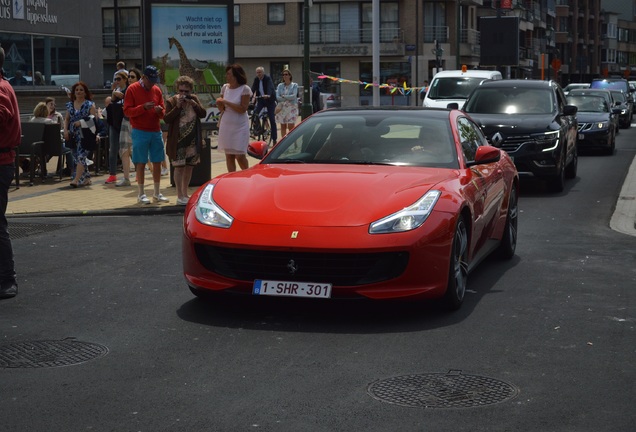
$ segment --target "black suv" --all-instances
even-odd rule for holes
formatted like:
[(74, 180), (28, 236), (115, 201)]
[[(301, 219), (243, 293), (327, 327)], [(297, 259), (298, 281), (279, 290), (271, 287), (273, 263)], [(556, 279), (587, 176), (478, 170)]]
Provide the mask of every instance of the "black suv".
[(552, 190), (558, 193), (564, 189), (565, 178), (575, 178), (577, 173), (578, 157), (576, 144), (577, 134), (576, 106), (566, 105), (566, 99), (562, 90), (558, 84), (552, 81), (534, 80), (499, 80), (485, 82), (474, 90), (464, 104), (463, 108), (481, 127), (491, 145), (506, 150), (513, 159), (520, 175), (547, 179)]
[(630, 124), (633, 119), (634, 104), (634, 100), (629, 83), (626, 79), (620, 78), (596, 78), (598, 79), (593, 79), (590, 85), (590, 89), (622, 90), (626, 95), (628, 107), (629, 105), (630, 116), (629, 120)]

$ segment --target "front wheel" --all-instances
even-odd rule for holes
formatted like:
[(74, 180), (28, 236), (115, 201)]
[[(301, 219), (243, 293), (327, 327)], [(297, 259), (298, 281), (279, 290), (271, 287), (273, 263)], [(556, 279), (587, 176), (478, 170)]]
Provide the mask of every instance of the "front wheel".
[(558, 193), (563, 191), (565, 187), (565, 157), (560, 166), (559, 171), (557, 175), (553, 177), (549, 180), (549, 189), (553, 192)]
[(461, 306), (464, 300), (467, 285), (468, 269), (467, 256), (468, 258), (468, 234), (466, 224), (463, 216), (460, 216), (457, 223), (451, 251), (450, 260), (448, 284), (444, 299), (445, 303), (449, 310), (458, 310)]
[(573, 158), (569, 165), (567, 166), (566, 170), (565, 175), (568, 179), (572, 179), (576, 178), (578, 167), (578, 151), (576, 145), (574, 147)]
[(518, 212), (518, 200), (516, 187), (512, 185), (509, 198), (508, 208), (504, 231), (498, 250), (500, 257), (504, 259), (510, 259), (514, 256), (516, 248), (517, 240)]

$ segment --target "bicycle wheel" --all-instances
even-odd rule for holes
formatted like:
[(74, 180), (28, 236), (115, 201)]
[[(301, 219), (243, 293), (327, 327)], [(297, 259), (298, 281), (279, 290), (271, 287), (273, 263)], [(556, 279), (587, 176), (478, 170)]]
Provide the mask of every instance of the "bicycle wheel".
[(257, 115), (253, 113), (251, 118), (250, 121), (250, 138), (258, 140), (261, 132), (261, 128), (260, 121)]
[(262, 122), (262, 130), (261, 139), (266, 142), (270, 142), (271, 138), (271, 129), (269, 121), (267, 118), (264, 118)]

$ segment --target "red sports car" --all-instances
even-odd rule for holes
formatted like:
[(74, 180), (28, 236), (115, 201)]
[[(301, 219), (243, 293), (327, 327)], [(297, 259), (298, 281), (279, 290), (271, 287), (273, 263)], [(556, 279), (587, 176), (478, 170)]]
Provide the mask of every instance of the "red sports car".
[(479, 127), (463, 111), (409, 107), (358, 108), (326, 110), (313, 115), (296, 127), (255, 166), (247, 170), (220, 175), (201, 187), (190, 199), (184, 215), (183, 248), (184, 274), (192, 292), (199, 297), (214, 291), (229, 291), (257, 295), (321, 298), (422, 299), (442, 298), (450, 309), (458, 309), (464, 300), (469, 272), (489, 253), (496, 250), (506, 259), (514, 255), (517, 238), (518, 204), (518, 173), (507, 153), (489, 145)]

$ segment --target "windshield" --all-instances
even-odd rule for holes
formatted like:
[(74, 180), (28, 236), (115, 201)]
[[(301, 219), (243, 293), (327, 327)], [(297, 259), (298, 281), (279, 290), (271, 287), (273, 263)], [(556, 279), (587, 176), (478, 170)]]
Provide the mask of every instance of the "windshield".
[(578, 108), (578, 112), (609, 112), (608, 106), (604, 98), (599, 96), (568, 96), (567, 99), (568, 104), (576, 106)]
[(554, 111), (555, 103), (552, 91), (547, 89), (525, 88), (482, 88), (475, 89), (475, 91), (464, 107), (464, 111), (471, 113), (494, 114), (549, 114)]
[(463, 77), (446, 77), (434, 79), (429, 89), (427, 97), (430, 99), (466, 99), (472, 90), (478, 86), (485, 80), (485, 78)]
[(369, 110), (364, 112), (332, 112), (312, 116), (295, 128), (264, 158), (263, 163), (270, 164), (282, 163), (323, 164), (369, 164), (430, 167), (459, 168), (454, 140), (449, 125), (448, 116), (427, 117), (424, 111), (409, 113), (398, 111)]

